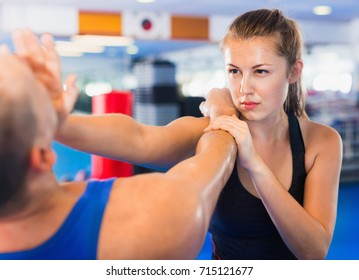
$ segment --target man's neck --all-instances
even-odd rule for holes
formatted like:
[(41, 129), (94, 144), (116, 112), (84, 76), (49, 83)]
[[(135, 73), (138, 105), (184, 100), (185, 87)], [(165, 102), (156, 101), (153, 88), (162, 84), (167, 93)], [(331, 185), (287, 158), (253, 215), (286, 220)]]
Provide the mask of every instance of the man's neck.
[(47, 209), (52, 202), (54, 194), (58, 189), (58, 184), (53, 174), (52, 173), (40, 176), (28, 175), (23, 192), (25, 192), (14, 199), (15, 200), (10, 201), (0, 209), (0, 223), (7, 221), (7, 222), (20, 220), (28, 218), (39, 214)]

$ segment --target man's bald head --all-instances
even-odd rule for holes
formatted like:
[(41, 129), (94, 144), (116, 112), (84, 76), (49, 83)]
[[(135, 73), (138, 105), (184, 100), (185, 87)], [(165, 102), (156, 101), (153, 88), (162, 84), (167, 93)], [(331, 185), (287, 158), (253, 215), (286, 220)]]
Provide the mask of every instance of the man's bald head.
[[(26, 176), (29, 166), (29, 154), (31, 149), (36, 143), (46, 141), (43, 136), (47, 134), (47, 142), (51, 141), (51, 138), (54, 132), (54, 116), (51, 116), (51, 104), (44, 90), (37, 82), (30, 68), (16, 56), (9, 54), (0, 55), (0, 160), (0, 214), (2, 208), (7, 202), (16, 200), (18, 203), (22, 203), (26, 198), (26, 192), (24, 192)], [(45, 115), (50, 112), (50, 116)]]

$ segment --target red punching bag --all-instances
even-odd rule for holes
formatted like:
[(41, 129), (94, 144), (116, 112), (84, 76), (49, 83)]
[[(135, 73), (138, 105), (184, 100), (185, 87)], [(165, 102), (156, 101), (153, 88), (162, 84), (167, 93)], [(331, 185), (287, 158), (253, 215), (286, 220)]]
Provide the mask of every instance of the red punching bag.
[[(132, 116), (132, 110), (133, 102), (132, 93), (127, 91), (112, 91), (109, 93), (100, 95), (92, 97), (92, 114), (120, 113)], [(128, 163), (114, 160), (95, 155), (91, 155), (91, 177), (98, 179), (105, 179), (113, 177), (130, 177), (133, 173), (133, 166)]]

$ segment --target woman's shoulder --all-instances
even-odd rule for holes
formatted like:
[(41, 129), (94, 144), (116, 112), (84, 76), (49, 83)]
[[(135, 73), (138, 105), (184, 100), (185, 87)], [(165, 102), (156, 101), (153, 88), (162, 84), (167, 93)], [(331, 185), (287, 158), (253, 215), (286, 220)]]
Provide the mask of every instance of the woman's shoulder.
[(341, 145), (342, 140), (340, 135), (337, 130), (330, 126), (326, 124), (321, 123), (305, 118), (298, 118), (300, 125), (303, 137), (304, 143), (305, 141), (306, 146), (313, 145), (318, 145), (322, 147), (335, 145)]
[[(317, 122), (308, 119), (300, 118), (299, 117), (299, 121), (303, 137), (305, 148), (305, 161), (307, 173), (309, 171), (317, 160), (319, 156), (326, 159), (340, 159), (342, 152), (342, 142), (340, 134), (333, 128), (328, 125)], [(329, 164), (333, 160), (325, 161)]]

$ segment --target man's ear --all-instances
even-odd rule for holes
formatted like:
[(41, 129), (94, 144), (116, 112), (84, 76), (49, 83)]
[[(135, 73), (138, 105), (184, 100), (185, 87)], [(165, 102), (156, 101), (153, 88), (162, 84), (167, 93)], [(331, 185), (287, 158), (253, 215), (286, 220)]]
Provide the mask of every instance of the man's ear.
[(302, 75), (303, 67), (303, 61), (301, 60), (297, 60), (293, 66), (291, 67), (290, 72), (289, 79), (289, 83), (292, 84), (296, 82)]
[(30, 158), (30, 165), (32, 169), (39, 172), (50, 171), (51, 171), (56, 160), (56, 156), (54, 152), (51, 148), (46, 149), (37, 147), (32, 147), (29, 158)]

